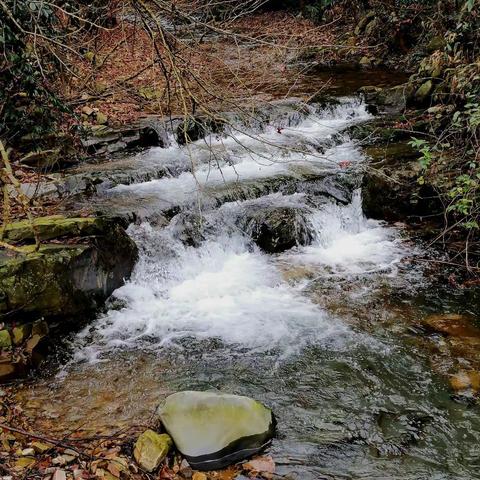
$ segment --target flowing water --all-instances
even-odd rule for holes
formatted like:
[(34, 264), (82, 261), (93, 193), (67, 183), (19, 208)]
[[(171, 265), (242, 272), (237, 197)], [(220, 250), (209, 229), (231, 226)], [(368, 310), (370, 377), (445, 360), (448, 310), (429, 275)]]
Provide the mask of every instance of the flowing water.
[[(142, 163), (179, 166), (170, 176), (145, 182), (115, 185), (97, 200), (99, 208), (114, 208), (137, 219), (128, 229), (140, 248), (140, 258), (132, 277), (111, 299), (108, 310), (72, 339), (70, 361), (53, 377), (43, 378), (18, 393), (26, 409), (42, 427), (63, 432), (75, 429), (110, 431), (126, 425), (146, 423), (159, 403), (167, 394), (184, 389), (212, 389), (253, 396), (275, 409), (280, 429), (271, 449), (280, 472), (301, 479), (479, 479), (480, 414), (477, 408), (452, 401), (446, 380), (436, 372), (411, 326), (429, 312), (444, 306), (428, 297), (430, 284), (412, 258), (423, 253), (401, 226), (391, 226), (363, 217), (359, 186), (365, 157), (343, 131), (350, 124), (371, 119), (360, 99), (343, 97), (339, 106), (327, 108), (298, 106), (298, 102), (280, 102), (270, 108), (268, 121), (256, 126), (233, 125), (227, 134), (212, 135), (182, 148), (176, 144), (142, 153)], [(278, 207), (301, 210), (311, 243), (268, 256), (252, 240), (251, 214)]]

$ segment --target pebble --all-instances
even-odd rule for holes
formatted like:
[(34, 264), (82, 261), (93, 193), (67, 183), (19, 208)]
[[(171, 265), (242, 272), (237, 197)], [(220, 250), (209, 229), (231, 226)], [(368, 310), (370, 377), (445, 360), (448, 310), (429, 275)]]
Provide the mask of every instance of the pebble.
[(195, 472), (193, 475), (192, 480), (207, 480), (207, 477), (205, 473), (201, 472)]
[(64, 465), (67, 463), (66, 459), (62, 456), (58, 456), (52, 459), (52, 464), (55, 465), (63, 466)]
[(52, 478), (52, 480), (66, 480), (66, 475), (65, 471), (61, 469), (57, 469), (54, 474)]

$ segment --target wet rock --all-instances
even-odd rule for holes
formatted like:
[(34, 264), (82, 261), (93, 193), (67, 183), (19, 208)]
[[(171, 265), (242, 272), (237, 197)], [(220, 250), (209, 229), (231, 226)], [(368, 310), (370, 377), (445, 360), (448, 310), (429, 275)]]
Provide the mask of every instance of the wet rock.
[(204, 231), (205, 219), (199, 213), (183, 212), (174, 217), (172, 224), (175, 229), (176, 235), (184, 244), (197, 247), (204, 239)]
[(268, 253), (276, 253), (284, 251), (299, 245), (307, 245), (311, 243), (312, 239), (312, 235), (305, 217), (305, 212), (298, 208), (284, 207), (269, 207), (255, 212), (247, 213), (246, 222), (246, 230), (250, 233), (251, 237), (260, 248)]
[(329, 107), (333, 107), (332, 108), (341, 104), (341, 101), (336, 97), (321, 92), (313, 95), (308, 99), (307, 104), (313, 104), (319, 106), (323, 110)]
[(269, 473), (273, 474), (275, 471), (275, 464), (273, 460), (270, 456), (265, 456), (263, 457), (258, 457), (248, 462), (243, 465), (243, 469), (249, 472), (265, 473)]
[(163, 424), (172, 437), (178, 449), (194, 469), (203, 470), (211, 470), (220, 469), (251, 456), (265, 448), (273, 437), (275, 429), (275, 420), (272, 412), (258, 401), (245, 397), (219, 393), (186, 391), (174, 394), (168, 397), (158, 409), (158, 414)]
[[(107, 153), (111, 153), (126, 149), (130, 149), (138, 147), (161, 146), (165, 145), (166, 134), (163, 127), (154, 122), (157, 127), (156, 129), (150, 124), (150, 120), (146, 119), (144, 122), (123, 128), (116, 128), (110, 127), (97, 121), (98, 125), (92, 125), (87, 128), (81, 140), (82, 146), (91, 154), (102, 155)], [(107, 121), (106, 117), (102, 117), (101, 113), (97, 111), (96, 116), (100, 115), (100, 122)]]
[(458, 393), (463, 393), (469, 391), (473, 393), (477, 393), (480, 389), (480, 372), (476, 371), (460, 371), (450, 377), (450, 385), (453, 390)]
[(222, 130), (223, 126), (220, 122), (210, 118), (204, 117), (188, 117), (180, 122), (177, 128), (176, 136), (177, 142), (181, 145), (196, 141), (204, 137), (210, 133), (217, 133)]
[(134, 450), (134, 458), (142, 469), (148, 472), (152, 472), (156, 470), (167, 455), (173, 444), (171, 437), (167, 434), (159, 434), (151, 430), (147, 430), (139, 436), (136, 442)]
[(361, 144), (367, 146), (396, 143), (397, 144), (401, 141), (407, 141), (411, 139), (411, 132), (407, 132), (403, 129), (393, 127), (397, 119), (396, 115), (391, 117), (381, 117), (369, 122), (351, 126), (346, 129), (345, 131), (352, 139), (360, 141)]
[(455, 337), (471, 337), (480, 338), (480, 329), (473, 325), (472, 321), (470, 318), (463, 315), (455, 314), (435, 314), (427, 317), (424, 322), (427, 326), (435, 332), (448, 336)]
[[(123, 284), (125, 279), (129, 277), (137, 258), (137, 247), (123, 229), (116, 221), (101, 218), (93, 219), (70, 219), (58, 218), (46, 220), (47, 227), (42, 232), (43, 237), (51, 239), (55, 232), (68, 241), (52, 244), (43, 244), (37, 252), (32, 245), (21, 246), (18, 253), (12, 254), (0, 253), (0, 288), (5, 298), (0, 313), (13, 311), (18, 315), (26, 314), (48, 317), (61, 317), (82, 315), (99, 307), (114, 290)], [(33, 234), (26, 224), (20, 223), (8, 229), (7, 236), (24, 242), (30, 240)], [(72, 235), (81, 234), (78, 238), (66, 234), (65, 224), (73, 229)]]

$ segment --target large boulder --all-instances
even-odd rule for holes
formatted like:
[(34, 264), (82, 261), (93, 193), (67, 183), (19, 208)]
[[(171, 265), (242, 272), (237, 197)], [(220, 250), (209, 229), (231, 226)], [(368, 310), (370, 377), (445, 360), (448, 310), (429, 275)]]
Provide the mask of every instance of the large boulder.
[(40, 239), (51, 243), (43, 243), (37, 251), (32, 243), (34, 234), (28, 222), (18, 222), (5, 226), (5, 238), (8, 242), (17, 244), (16, 250), (5, 250), (0, 253), (0, 313), (14, 313), (18, 317), (55, 317), (80, 316), (96, 309), (129, 277), (137, 258), (137, 247), (124, 230), (116, 221), (102, 218), (81, 218), (47, 217), (35, 221), (35, 229)]
[(210, 392), (183, 391), (169, 396), (158, 409), (158, 414), (165, 428), (172, 438), (178, 449), (194, 469), (203, 470), (214, 470), (223, 468), (231, 464), (245, 459), (261, 451), (268, 446), (275, 433), (275, 419), (272, 411), (259, 402), (247, 397)]

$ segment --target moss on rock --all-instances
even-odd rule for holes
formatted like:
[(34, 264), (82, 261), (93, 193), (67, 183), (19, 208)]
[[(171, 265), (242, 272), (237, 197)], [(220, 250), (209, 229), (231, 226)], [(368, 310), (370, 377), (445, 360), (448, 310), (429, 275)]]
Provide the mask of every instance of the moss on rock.
[[(129, 277), (137, 257), (137, 248), (121, 226), (114, 221), (100, 218), (70, 219), (63, 217), (47, 217), (35, 221), (41, 239), (66, 238), (69, 242), (42, 245), (37, 252), (32, 244), (19, 247), (20, 252), (13, 254), (4, 252), (0, 253), (0, 296), (4, 299), (0, 303), (0, 313), (13, 312), (20, 315), (24, 313), (49, 317), (80, 315), (96, 308), (117, 288)], [(7, 240), (26, 241), (32, 239), (33, 233), (28, 222), (19, 222), (7, 226)], [(71, 245), (73, 237), (78, 243)]]

